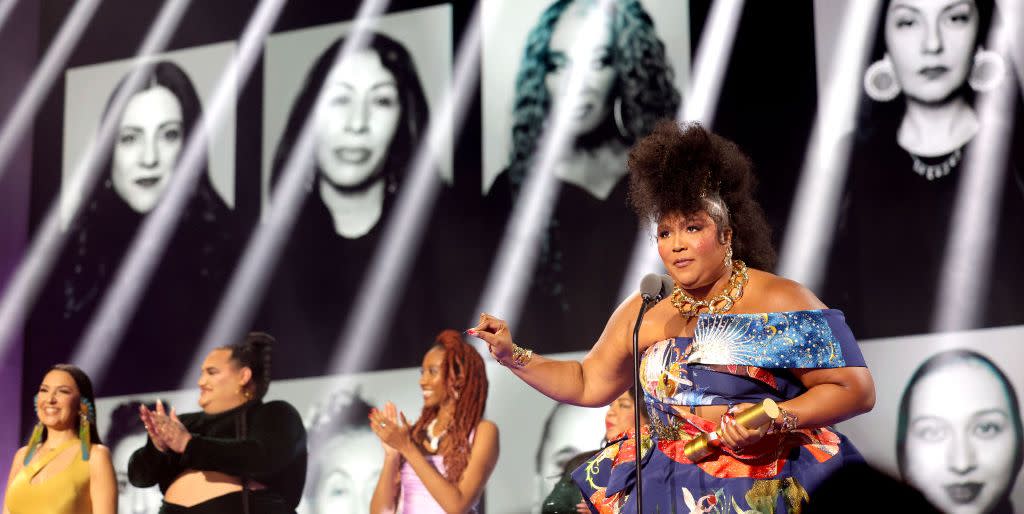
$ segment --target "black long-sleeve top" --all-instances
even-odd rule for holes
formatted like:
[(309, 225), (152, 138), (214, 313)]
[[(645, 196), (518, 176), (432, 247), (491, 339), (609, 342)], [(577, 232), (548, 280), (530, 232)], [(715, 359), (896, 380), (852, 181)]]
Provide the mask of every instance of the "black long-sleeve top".
[(298, 505), (305, 482), (307, 458), (305, 430), (300, 416), (294, 407), (282, 400), (265, 403), (258, 400), (218, 414), (190, 413), (179, 417), (192, 436), (183, 453), (159, 452), (150, 440), (132, 455), (128, 468), (129, 481), (136, 487), (148, 487), (159, 483), (160, 491), (165, 492), (178, 476), (187, 470), (215, 471), (260, 482), (267, 487), (267, 492), (277, 494), (293, 509)]

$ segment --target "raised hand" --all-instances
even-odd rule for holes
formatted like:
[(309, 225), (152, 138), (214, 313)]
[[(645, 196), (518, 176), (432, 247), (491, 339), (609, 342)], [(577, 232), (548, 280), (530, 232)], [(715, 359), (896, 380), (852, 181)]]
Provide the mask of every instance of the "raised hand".
[(503, 320), (486, 313), (481, 313), (478, 325), (466, 331), (468, 334), (479, 338), (486, 342), (490, 353), (499, 363), (506, 364), (512, 360), (514, 344), (507, 323)]
[(161, 437), (168, 448), (177, 453), (184, 453), (186, 447), (192, 436), (177, 416), (175, 409), (172, 407), (171, 411), (166, 423), (161, 426)]
[(148, 437), (152, 441), (155, 448), (162, 453), (166, 452), (167, 448), (157, 433), (154, 418), (155, 413), (151, 411), (142, 403), (139, 407), (139, 416), (146, 430)]
[(178, 418), (174, 409), (168, 414), (165, 410), (162, 402), (158, 399), (155, 410), (151, 411), (142, 406), (140, 410), (140, 416), (155, 447), (162, 452), (169, 450), (179, 453), (183, 453), (191, 435)]
[(411, 437), (411, 427), (402, 413), (398, 412), (393, 403), (387, 402), (383, 409), (373, 409), (369, 415), (371, 428), (381, 441), (385, 451), (386, 455), (393, 455), (414, 449), (416, 449)]

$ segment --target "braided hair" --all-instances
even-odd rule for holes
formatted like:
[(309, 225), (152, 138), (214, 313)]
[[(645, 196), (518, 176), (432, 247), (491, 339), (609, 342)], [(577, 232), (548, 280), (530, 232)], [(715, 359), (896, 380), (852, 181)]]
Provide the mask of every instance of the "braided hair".
[(252, 377), (247, 387), (251, 386), (254, 399), (262, 399), (269, 387), (271, 379), (271, 349), (276, 340), (269, 334), (262, 332), (249, 332), (242, 341), (219, 349), (231, 350), (231, 359), (239, 368), (248, 367), (252, 373)]
[[(450, 329), (442, 331), (437, 337), (433, 348), (441, 348), (444, 352), (442, 367), (447, 396), (455, 400), (455, 413), (437, 452), (442, 455), (448, 481), (454, 483), (459, 481), (468, 464), (471, 448), (470, 435), (482, 418), (486, 402), (488, 386), (484, 362), (475, 348), (463, 341), (459, 332)], [(436, 418), (440, 406), (425, 407), (412, 429), (412, 435), (415, 441), (423, 441), (427, 439), (427, 428)]]

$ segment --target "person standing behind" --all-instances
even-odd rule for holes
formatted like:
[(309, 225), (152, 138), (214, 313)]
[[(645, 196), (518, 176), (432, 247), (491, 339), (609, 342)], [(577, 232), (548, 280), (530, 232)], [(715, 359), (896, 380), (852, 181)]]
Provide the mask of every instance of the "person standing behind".
[(420, 418), (411, 426), (390, 401), (382, 410), (374, 409), (370, 415), (371, 427), (384, 445), (385, 460), (370, 507), (371, 514), (394, 513), (400, 504), (403, 514), (447, 513), (476, 513), (482, 491), (496, 464), (499, 451), (498, 428), (492, 421), (482, 419), (486, 401), (488, 384), (483, 360), (474, 348), (462, 340), (461, 335), (453, 330), (444, 330), (437, 336), (435, 344), (424, 356), (420, 381), (424, 402)]
[[(571, 473), (601, 450), (591, 450), (579, 454), (567, 460), (563, 468), (562, 476), (544, 500), (540, 510), (541, 514), (588, 514), (590, 510), (573, 480)], [(612, 442), (630, 437), (634, 427), (634, 417), (636, 409), (640, 409), (641, 427), (647, 426), (648, 421), (643, 395), (637, 400), (636, 391), (631, 388), (610, 403), (605, 414), (605, 435), (603, 447)]]

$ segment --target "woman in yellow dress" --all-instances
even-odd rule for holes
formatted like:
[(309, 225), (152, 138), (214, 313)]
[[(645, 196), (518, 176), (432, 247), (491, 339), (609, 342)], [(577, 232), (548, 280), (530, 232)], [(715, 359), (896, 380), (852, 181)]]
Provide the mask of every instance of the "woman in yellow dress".
[(67, 364), (57, 364), (44, 377), (35, 397), (35, 408), (39, 420), (27, 445), (16, 452), (11, 468), (5, 496), (4, 514), (114, 514), (117, 510), (117, 486), (109, 449), (101, 444), (95, 421), (94, 396), (91, 381), (81, 369)]

